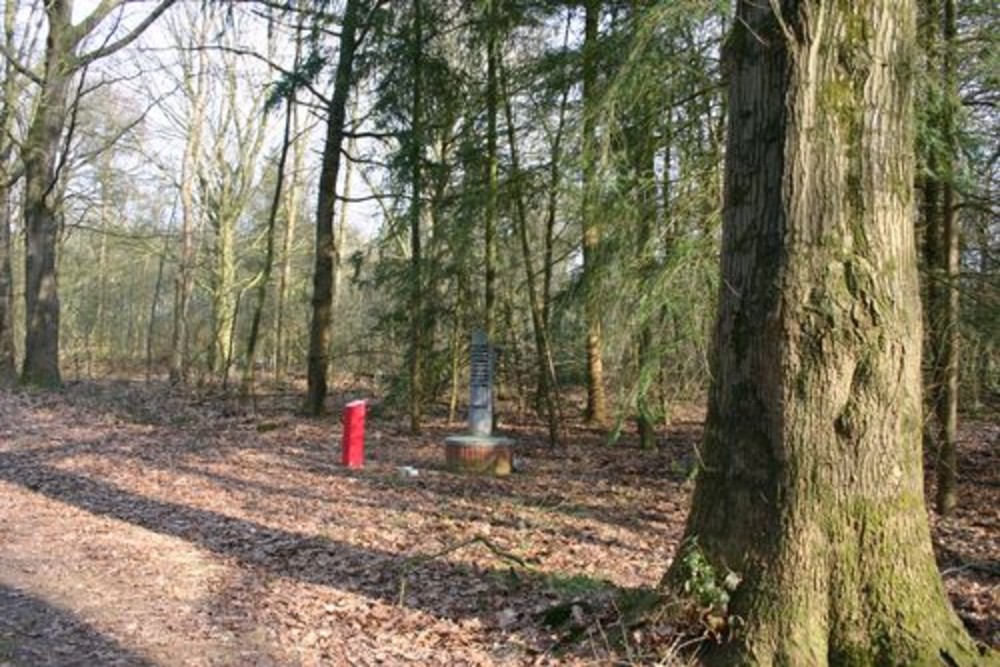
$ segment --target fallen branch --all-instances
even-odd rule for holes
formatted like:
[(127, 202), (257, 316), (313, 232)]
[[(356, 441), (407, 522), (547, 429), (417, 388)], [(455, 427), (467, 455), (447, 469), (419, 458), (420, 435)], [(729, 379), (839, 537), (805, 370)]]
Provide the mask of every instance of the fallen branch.
[(478, 535), (444, 548), (436, 552), (409, 558), (404, 565), (400, 577), (399, 592), (397, 606), (404, 607), (407, 578), (411, 571), (428, 562), (442, 557), (474, 544), (481, 544), (501, 560), (514, 564), (526, 570), (534, 570), (533, 566), (522, 558), (500, 547), (483, 535)]
[(976, 561), (972, 562), (966, 562), (956, 566), (947, 568), (941, 571), (942, 577), (969, 571), (974, 571), (993, 576), (1000, 576), (1000, 564), (992, 561)]

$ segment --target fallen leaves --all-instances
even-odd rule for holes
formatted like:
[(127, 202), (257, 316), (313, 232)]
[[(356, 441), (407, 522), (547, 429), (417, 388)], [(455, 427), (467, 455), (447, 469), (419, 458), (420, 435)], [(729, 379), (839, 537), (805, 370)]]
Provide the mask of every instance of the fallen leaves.
[[(102, 383), (52, 395), (0, 394), (0, 585), (17, 592), (0, 597), (0, 664), (15, 650), (35, 664), (56, 664), (69, 648), (108, 657), (105, 664), (276, 665), (382, 664), (459, 665), (601, 663), (608, 658), (609, 608), (620, 588), (656, 585), (682, 532), (689, 488), (684, 474), (699, 431), (696, 424), (684, 424), (667, 434), (668, 446), (656, 452), (606, 445), (597, 435), (579, 429), (567, 450), (548, 450), (542, 432), (529, 425), (513, 425), (525, 471), (505, 480), (455, 475), (443, 470), (443, 424), (414, 440), (388, 422), (369, 423), (368, 466), (353, 472), (338, 466), (339, 420), (311, 420), (295, 416), (296, 397), (273, 397), (256, 419), (211, 399), (200, 399), (161, 387)], [(971, 498), (954, 517), (934, 522), (935, 537), (946, 584), (960, 613), (980, 639), (997, 644), (997, 573), (974, 564), (998, 562), (998, 513), (996, 431), (975, 426), (961, 451), (975, 462), (964, 488)], [(653, 626), (626, 634), (635, 645), (674, 646), (678, 635)], [(73, 629), (28, 639), (17, 633), (42, 613)], [(561, 633), (542, 622), (555, 609), (580, 633), (583, 644), (560, 647)], [(401, 466), (419, 474), (400, 476)]]

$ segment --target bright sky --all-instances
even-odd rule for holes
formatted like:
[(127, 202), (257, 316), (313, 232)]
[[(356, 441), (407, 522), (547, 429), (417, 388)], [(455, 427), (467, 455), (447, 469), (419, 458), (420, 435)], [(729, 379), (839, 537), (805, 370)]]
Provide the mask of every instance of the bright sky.
[[(115, 56), (111, 65), (117, 61), (135, 65), (136, 46), (140, 44), (146, 48), (168, 48), (172, 42), (167, 31), (165, 17), (149, 28), (139, 41)], [(365, 237), (374, 236), (380, 223), (378, 206), (373, 202), (348, 205), (348, 223)], [(179, 139), (167, 132), (154, 132), (146, 134), (151, 138), (151, 149), (164, 156), (173, 156), (178, 165), (183, 148)], [(125, 18), (116, 35), (123, 35), (128, 27), (136, 24), (156, 3), (152, 1), (126, 3)], [(323, 134), (314, 132), (305, 166), (312, 176), (309, 180), (311, 186), (315, 186), (321, 146), (317, 139)], [(240, 33), (241, 41), (246, 44), (263, 44), (265, 39), (263, 20), (250, 24), (251, 35), (245, 29)], [(73, 10), (74, 22), (79, 22), (91, 14), (101, 0), (76, 0)], [(357, 169), (353, 169), (350, 189), (352, 198), (369, 196), (371, 192)], [(276, 146), (280, 140), (281, 120), (279, 113), (274, 113), (269, 127), (269, 145)], [(162, 127), (169, 124), (164, 115), (154, 109), (147, 117), (147, 126)], [(155, 88), (159, 82), (154, 79), (146, 82), (133, 82), (128, 85), (129, 90), (137, 91), (150, 84)], [(314, 196), (310, 193), (305, 202), (305, 220), (310, 218), (314, 204)], [(244, 58), (244, 65), (249, 68), (261, 68), (260, 63), (253, 58)], [(302, 109), (301, 116), (303, 121), (315, 123), (316, 117)], [(107, 19), (104, 24), (111, 24), (113, 20)], [(257, 33), (258, 41), (252, 33)]]

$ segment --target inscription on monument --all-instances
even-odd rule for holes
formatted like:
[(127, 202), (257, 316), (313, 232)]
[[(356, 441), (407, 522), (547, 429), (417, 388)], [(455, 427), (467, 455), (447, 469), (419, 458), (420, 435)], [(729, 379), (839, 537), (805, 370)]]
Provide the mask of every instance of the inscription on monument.
[(494, 358), (493, 347), (489, 342), (484, 331), (480, 330), (475, 330), (472, 335), (470, 350), (470, 400), (468, 421), (470, 433), (476, 435), (489, 435), (492, 431), (492, 426)]

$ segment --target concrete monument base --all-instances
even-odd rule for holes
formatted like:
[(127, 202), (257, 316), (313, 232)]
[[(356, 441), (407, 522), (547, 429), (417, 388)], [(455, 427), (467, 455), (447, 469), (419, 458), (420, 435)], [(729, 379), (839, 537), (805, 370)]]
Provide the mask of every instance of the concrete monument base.
[(463, 434), (446, 437), (446, 465), (453, 470), (495, 475), (501, 478), (511, 474), (514, 439), (500, 436)]

